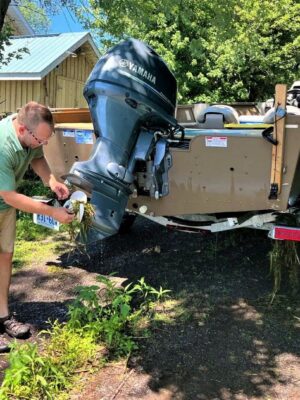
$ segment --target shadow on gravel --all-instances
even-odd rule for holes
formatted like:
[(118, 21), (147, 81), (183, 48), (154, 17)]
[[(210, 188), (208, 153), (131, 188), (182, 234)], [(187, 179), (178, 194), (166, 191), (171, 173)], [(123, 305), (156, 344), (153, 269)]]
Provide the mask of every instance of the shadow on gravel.
[[(162, 319), (154, 322), (151, 328), (155, 333), (151, 338), (141, 343), (139, 352), (129, 366), (142, 370), (151, 376), (149, 386), (155, 393), (165, 388), (172, 393), (172, 399), (230, 400), (263, 399), (273, 399), (272, 393), (283, 393), (287, 385), (298, 391), (300, 399), (300, 361), (292, 374), (289, 368), (300, 352), (299, 319), (300, 315), (299, 300), (290, 303), (282, 301), (269, 308), (266, 299), (272, 288), (272, 278), (268, 276), (270, 243), (265, 233), (248, 230), (229, 233), (196, 235), (177, 232), (169, 232), (164, 228), (146, 221), (138, 219), (129, 234), (115, 236), (88, 248), (89, 257), (78, 253), (61, 256), (60, 266), (68, 268), (74, 265), (87, 271), (106, 275), (115, 272), (117, 276), (133, 281), (143, 276), (148, 284), (158, 288), (171, 289), (169, 307), (162, 305)], [(142, 399), (148, 389), (131, 387), (127, 398)], [(282, 395), (285, 400), (295, 398)]]

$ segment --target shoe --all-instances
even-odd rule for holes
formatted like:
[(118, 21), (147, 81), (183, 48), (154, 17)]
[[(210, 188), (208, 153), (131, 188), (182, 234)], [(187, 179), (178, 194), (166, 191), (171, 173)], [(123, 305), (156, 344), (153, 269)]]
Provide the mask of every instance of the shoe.
[(0, 319), (0, 324), (2, 324), (2, 326), (5, 332), (10, 336), (14, 338), (24, 338), (24, 337), (29, 335), (30, 331), (30, 329), (28, 325), (20, 322), (15, 319), (14, 316), (10, 315), (10, 316), (3, 318)]
[(10, 342), (2, 335), (0, 335), (0, 353), (5, 353), (10, 351)]

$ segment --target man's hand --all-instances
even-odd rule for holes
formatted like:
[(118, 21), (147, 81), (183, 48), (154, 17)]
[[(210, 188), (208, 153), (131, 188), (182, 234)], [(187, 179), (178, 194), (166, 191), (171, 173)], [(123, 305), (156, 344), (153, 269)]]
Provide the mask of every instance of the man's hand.
[(60, 222), (61, 223), (66, 224), (70, 223), (74, 220), (75, 216), (75, 214), (73, 213), (71, 214), (66, 208), (62, 207), (57, 208), (53, 207), (53, 211), (52, 214), (53, 218)]
[(52, 217), (61, 223), (69, 223), (73, 221), (75, 217), (75, 214), (71, 213), (64, 207), (60, 207), (58, 208), (50, 206), (42, 202), (36, 201), (31, 198), (24, 195), (20, 194), (15, 191), (0, 191), (0, 195), (7, 204), (13, 207), (22, 211), (27, 212), (47, 215)]
[(50, 189), (56, 194), (58, 199), (61, 200), (63, 200), (69, 197), (69, 191), (66, 185), (62, 183), (57, 181), (53, 175), (50, 176), (49, 183)]
[(69, 191), (67, 187), (62, 183), (58, 182), (55, 177), (51, 172), (47, 163), (46, 159), (43, 156), (42, 158), (34, 159), (31, 161), (31, 165), (33, 169), (42, 180), (44, 184), (44, 185), (48, 185), (51, 189), (57, 196), (59, 200), (63, 200), (69, 197)]

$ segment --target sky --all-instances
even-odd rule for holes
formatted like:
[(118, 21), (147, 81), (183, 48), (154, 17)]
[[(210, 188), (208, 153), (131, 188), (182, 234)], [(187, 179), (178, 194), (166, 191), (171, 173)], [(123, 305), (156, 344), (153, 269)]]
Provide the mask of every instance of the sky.
[(62, 11), (60, 15), (54, 16), (51, 17), (52, 23), (51, 27), (50, 25), (49, 33), (54, 33), (75, 32), (79, 32), (84, 31), (83, 27), (80, 24), (76, 19), (74, 15), (68, 10), (66, 8), (62, 8)]

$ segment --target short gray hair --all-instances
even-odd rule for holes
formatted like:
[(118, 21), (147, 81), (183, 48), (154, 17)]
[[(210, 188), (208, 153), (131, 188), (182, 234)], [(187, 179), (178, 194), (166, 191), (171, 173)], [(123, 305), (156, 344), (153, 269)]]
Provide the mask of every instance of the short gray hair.
[(29, 128), (34, 129), (42, 122), (47, 123), (54, 131), (54, 122), (52, 114), (50, 110), (45, 106), (33, 101), (31, 101), (22, 107), (18, 112), (17, 119), (20, 124), (24, 125)]

